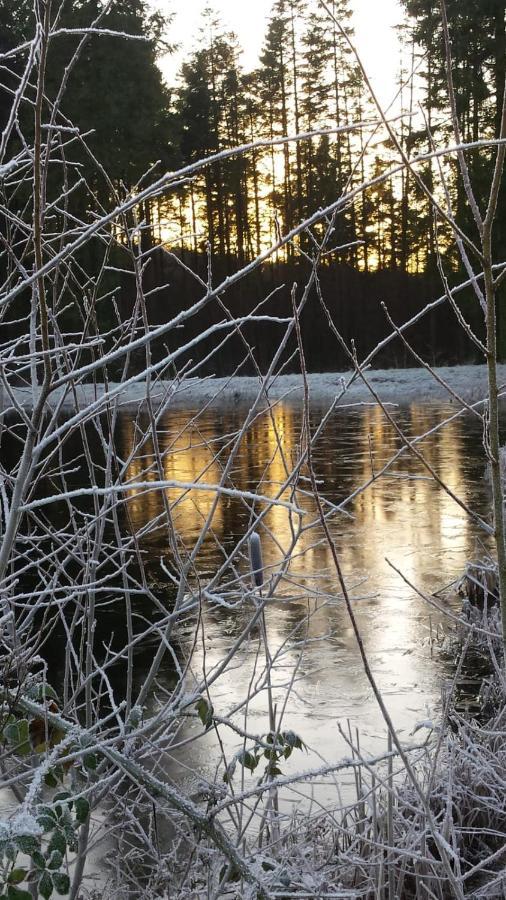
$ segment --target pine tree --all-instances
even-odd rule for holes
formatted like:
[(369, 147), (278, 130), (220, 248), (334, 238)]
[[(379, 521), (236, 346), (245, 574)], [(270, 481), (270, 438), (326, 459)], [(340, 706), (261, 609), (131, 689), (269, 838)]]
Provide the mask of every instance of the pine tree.
[[(251, 126), (249, 101), (247, 95), (247, 83), (243, 78), (238, 61), (238, 48), (235, 34), (222, 32), (221, 26), (211, 9), (205, 9), (200, 45), (188, 62), (183, 65), (177, 103), (182, 156), (189, 161), (197, 161), (221, 150), (237, 146), (245, 142)], [(212, 248), (222, 256), (237, 255), (240, 260), (246, 259), (246, 244), (251, 245), (249, 214), (249, 197), (250, 165), (248, 158), (241, 156), (222, 162), (216, 162), (205, 167), (202, 176), (207, 237)]]
[[(62, 111), (83, 131), (94, 130), (88, 142), (112, 180), (132, 188), (143, 173), (160, 158), (166, 167), (169, 161), (168, 148), (170, 130), (167, 112), (169, 97), (156, 62), (156, 43), (161, 23), (150, 18), (144, 0), (117, 0), (100, 23), (103, 28), (145, 38), (141, 40), (129, 40), (115, 37), (93, 36), (89, 38), (79, 61), (72, 71), (62, 102)], [(99, 0), (82, 0), (63, 6), (62, 27), (86, 27), (95, 19), (101, 8)], [(49, 84), (55, 93), (59, 86), (63, 70), (80, 38), (60, 37), (49, 60)]]
[[(265, 110), (260, 125), (263, 133), (271, 139), (287, 135), (289, 131), (289, 97), (288, 44), (289, 36), (287, 15), (278, 3), (268, 24), (257, 77), (259, 88), (259, 96)], [(270, 200), (272, 224), (281, 220), (280, 226), (289, 232), (293, 226), (290, 151), (289, 144), (284, 144), (282, 151), (282, 173), (281, 180), (278, 174), (278, 162), (280, 151), (273, 146), (270, 152)], [(291, 253), (291, 246), (286, 250)], [(271, 231), (275, 235), (275, 227)]]
[[(457, 116), (462, 139), (467, 142), (494, 136), (499, 132), (504, 88), (506, 49), (505, 26), (506, 0), (446, 0), (446, 6), (452, 57), (452, 73), (455, 90)], [(439, 2), (435, 0), (403, 0), (405, 8), (413, 19), (413, 36), (426, 55), (427, 63), (424, 71), (426, 102), (431, 127), (436, 136), (453, 140), (453, 134), (447, 123), (448, 101), (445, 46)], [(475, 194), (483, 212), (491, 173), (491, 157), (481, 151), (467, 153), (468, 165)], [(455, 210), (459, 224), (473, 236), (475, 225), (460, 178), (455, 177), (453, 190)], [(497, 242), (502, 242), (506, 229), (506, 217), (499, 211), (496, 233)], [(438, 126), (434, 113), (443, 113), (444, 124)]]
[[(158, 159), (166, 169), (172, 160), (169, 148), (172, 131), (168, 110), (169, 97), (156, 62), (158, 41), (166, 22), (158, 16), (150, 16), (144, 0), (116, 0), (107, 14), (100, 19), (99, 27), (144, 38), (136, 41), (121, 37), (91, 35), (87, 37), (76, 65), (71, 68), (56, 116), (56, 124), (72, 124), (85, 134), (87, 146), (116, 188), (131, 190), (140, 178)], [(87, 188), (72, 192), (69, 198), (70, 212), (81, 218), (86, 217), (87, 189), (91, 188), (103, 205), (109, 202), (110, 189), (90, 154), (75, 141), (69, 159), (70, 174), (77, 167), (75, 179), (85, 178)], [(47, 117), (53, 115), (52, 104), (59, 95), (64, 74), (83, 38), (82, 34), (65, 34), (54, 36), (49, 45), (46, 72)], [(0, 4), (0, 47), (9, 47), (32, 37), (35, 23), (32, 0), (3, 0)], [(62, 4), (53, 4), (59, 29), (85, 29), (93, 23), (102, 11), (100, 0), (68, 0)], [(3, 121), (10, 106), (9, 79), (2, 77), (3, 88), (0, 112)], [(32, 114), (25, 104), (21, 111), (23, 129), (30, 135)], [(150, 219), (150, 210), (145, 210), (145, 217)]]

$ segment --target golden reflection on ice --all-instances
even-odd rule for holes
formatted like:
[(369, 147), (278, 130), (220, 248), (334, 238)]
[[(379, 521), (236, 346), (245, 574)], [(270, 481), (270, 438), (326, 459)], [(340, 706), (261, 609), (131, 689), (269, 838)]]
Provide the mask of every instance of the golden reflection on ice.
[[(366, 486), (343, 511), (334, 513), (328, 521), (353, 601), (366, 651), (390, 709), (408, 728), (420, 717), (427, 692), (440, 693), (433, 666), (422, 646), (430, 610), (387, 564), (386, 557), (415, 585), (428, 593), (458, 577), (480, 533), (470, 516), (433, 480), (424, 465), (405, 449), (381, 479), (373, 479), (404, 445), (396, 431), (378, 408), (363, 407), (353, 411), (335, 411), (312, 453), (323, 501), (341, 505), (360, 485)], [(333, 567), (332, 555), (318, 524), (300, 535), (287, 575), (267, 607), (267, 624), (271, 654), (286, 643), (287, 652), (275, 678), (285, 682), (306, 638), (304, 674), (290, 712), (290, 725), (329, 759), (336, 756), (336, 718), (366, 716), (366, 728), (378, 735), (383, 728), (357, 653), (356, 645)], [(135, 443), (142, 431), (124, 416), (122, 420), (122, 459), (129, 459), (125, 481), (172, 480), (218, 484), (244, 420), (244, 410), (208, 410), (190, 427), (186, 413), (177, 410), (164, 415), (158, 434), (161, 472), (151, 440), (135, 451)], [(288, 404), (280, 404), (257, 418), (240, 440), (225, 486), (277, 496), (300, 456), (301, 411)], [(468, 421), (457, 418), (416, 445), (451, 491), (486, 517), (488, 505), (479, 453), (467, 443), (478, 439)], [(211, 528), (195, 565), (203, 587), (223, 563), (223, 546), (230, 553), (245, 533), (251, 520), (251, 504), (229, 497), (218, 501)], [(127, 497), (128, 527), (135, 531), (155, 562), (171, 554), (162, 490), (140, 491), (132, 488)], [(251, 606), (228, 612), (204, 602), (199, 621), (202, 632), (194, 653), (192, 666), (206, 665), (217, 664), (250, 616)], [(189, 552), (201, 534), (202, 524), (215, 503), (215, 492), (168, 490), (164, 492), (178, 536)], [(265, 564), (276, 573), (291, 542), (289, 511), (273, 506), (266, 516), (261, 531)], [(244, 696), (255, 664), (255, 633), (239, 664), (226, 670), (212, 689), (218, 703), (230, 708)], [(443, 411), (414, 405), (392, 413), (411, 441), (430, 430), (445, 416)], [(295, 499), (305, 509), (304, 526), (317, 519), (317, 509), (303, 465)], [(245, 554), (237, 563), (239, 573), (248, 573)], [(315, 412), (312, 417), (313, 432), (320, 421)], [(260, 698), (251, 705), (260, 710), (264, 701)], [(311, 711), (310, 735), (307, 730), (307, 711)]]
[[(427, 548), (432, 548), (435, 578), (444, 577), (445, 561), (471, 542), (472, 520), (447, 492), (436, 484), (423, 464), (405, 449), (383, 477), (373, 479), (404, 444), (379, 408), (365, 407), (351, 415), (337, 410), (313, 452), (322, 499), (340, 504), (362, 484), (366, 487), (346, 508), (350, 516), (337, 512), (329, 521), (346, 576), (356, 596), (369, 595), (390, 584), (395, 595), (406, 595), (406, 590), (384, 561), (387, 556), (413, 583), (427, 583)], [(169, 413), (163, 418), (159, 434), (160, 462), (158, 466), (151, 439), (134, 452), (137, 430), (133, 421), (122, 420), (123, 458), (132, 457), (126, 472), (126, 481), (172, 480), (218, 484), (243, 419), (241, 414), (223, 410), (206, 412), (189, 428), (182, 413)], [(256, 419), (241, 440), (225, 486), (278, 496), (300, 454), (301, 413), (288, 404), (280, 404)], [(466, 480), (462, 471), (463, 421), (456, 419), (418, 444), (418, 449), (452, 492), (466, 501)], [(321, 528), (315, 526), (300, 536), (290, 567), (290, 576), (318, 589), (337, 589), (330, 550), (322, 538)], [(174, 526), (189, 551), (193, 546), (217, 498), (214, 491), (183, 491), (170, 488), (164, 492), (171, 507)], [(213, 556), (212, 544), (216, 541), (230, 546), (247, 530), (252, 505), (229, 497), (218, 500), (212, 522), (212, 531), (206, 539), (206, 561)], [(147, 535), (156, 525), (157, 535), (163, 526), (165, 512), (163, 490), (132, 490), (127, 494), (130, 526)], [(291, 542), (290, 511), (274, 505), (265, 517), (263, 531), (264, 555), (267, 566), (278, 567)], [(413, 404), (403, 415), (402, 426), (411, 440), (429, 431), (437, 420), (432, 409)], [(298, 482), (297, 503), (306, 510), (304, 524), (317, 519), (317, 509), (307, 477)], [(298, 528), (298, 517), (292, 515), (292, 527)], [(353, 585), (362, 579), (368, 579), (355, 590)], [(304, 465), (300, 474), (308, 476)], [(287, 489), (282, 499), (291, 497)]]
[[(155, 456), (152, 440), (148, 440), (135, 454), (135, 442), (139, 434), (134, 422), (125, 418), (122, 422), (122, 444), (124, 456), (132, 458), (127, 468), (125, 482), (172, 480), (186, 482), (202, 482), (220, 484), (221, 468), (215, 457), (215, 447), (195, 431), (181, 431), (178, 427), (173, 434), (169, 422), (162, 425), (163, 430), (158, 436), (160, 459)], [(148, 531), (151, 523), (155, 523), (158, 530), (166, 524), (165, 517), (164, 492), (171, 508), (174, 526), (182, 536), (191, 535), (199, 528), (211, 510), (216, 494), (211, 491), (198, 491), (197, 497), (190, 491), (171, 488), (149, 490), (133, 488), (127, 492), (129, 518), (136, 530)], [(213, 520), (213, 528), (220, 532), (224, 522), (224, 507), (228, 503), (226, 498), (217, 505)]]

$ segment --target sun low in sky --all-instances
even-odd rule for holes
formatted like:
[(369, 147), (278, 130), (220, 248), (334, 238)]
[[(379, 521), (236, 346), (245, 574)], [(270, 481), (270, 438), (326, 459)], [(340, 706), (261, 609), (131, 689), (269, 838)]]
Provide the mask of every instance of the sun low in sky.
[[(178, 51), (163, 61), (163, 71), (168, 81), (173, 82), (184, 59), (197, 43), (201, 22), (202, 11), (209, 5), (219, 14), (225, 27), (235, 32), (244, 51), (243, 64), (247, 70), (255, 67), (265, 34), (267, 20), (272, 8), (273, 0), (257, 0), (253, 5), (235, 0), (189, 0), (186, 4), (174, 4), (175, 15), (170, 28), (170, 40), (178, 45)], [(353, 23), (356, 31), (356, 42), (367, 71), (382, 102), (387, 105), (395, 96), (400, 54), (399, 43), (393, 27), (402, 21), (402, 12), (399, 0), (351, 0), (354, 17)]]

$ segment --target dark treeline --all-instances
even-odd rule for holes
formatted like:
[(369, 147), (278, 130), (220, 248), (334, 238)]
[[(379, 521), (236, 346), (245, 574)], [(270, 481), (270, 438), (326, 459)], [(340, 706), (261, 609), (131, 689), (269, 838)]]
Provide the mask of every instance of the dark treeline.
[[(150, 318), (157, 323), (185, 308), (200, 289), (177, 268), (175, 258), (198, 270), (207, 281), (207, 255), (211, 251), (214, 283), (253, 258), (309, 216), (392, 166), (399, 152), (371, 123), (378, 117), (346, 37), (353, 39), (351, 0), (327, 0), (328, 12), (315, 0), (274, 0), (257, 68), (245, 73), (236, 37), (225, 29), (211, 8), (205, 11), (197, 44), (183, 64), (175, 86), (165, 87), (157, 63), (169, 30), (167, 20), (151, 14), (143, 0), (116, 0), (101, 23), (102, 27), (148, 38), (142, 41), (90, 36), (70, 77), (61, 104), (62, 116), (87, 133), (94, 159), (76, 142), (69, 168), (70, 181), (80, 182), (68, 200), (72, 214), (84, 221), (90, 213), (90, 195), (104, 207), (136, 188), (139, 177), (158, 161), (155, 175), (251, 141), (310, 131), (321, 132), (311, 139), (256, 149), (221, 162), (209, 163), (190, 183), (139, 211), (144, 224), (142, 247), (155, 252), (146, 276), (151, 286), (161, 284), (170, 270), (170, 287), (150, 300)], [(385, 301), (395, 321), (402, 323), (437, 293), (441, 264), (452, 284), (464, 276), (445, 222), (438, 222), (412, 174), (405, 171), (358, 194), (337, 216), (331, 247), (347, 246), (322, 260), (321, 283), (328, 306), (345, 340), (353, 338), (361, 353), (371, 348), (389, 329), (380, 301)], [(492, 137), (497, 133), (505, 74), (505, 0), (447, 0), (459, 128), (464, 141)], [(433, 143), (454, 142), (448, 110), (444, 47), (439, 0), (404, 0), (406, 18), (400, 32), (403, 51), (399, 65), (399, 105), (406, 116), (395, 125), (401, 146), (408, 154), (427, 152)], [(278, 282), (287, 286), (269, 303), (271, 311), (288, 313), (290, 284), (303, 284), (313, 249), (312, 233), (304, 232), (229, 296), (234, 313), (247, 314)], [(432, 362), (472, 360), (473, 350), (461, 336), (454, 316), (446, 309), (419, 326), (416, 349)], [(303, 327), (311, 368), (341, 368), (346, 362), (315, 299)], [(0, 0), (0, 52), (32, 36), (33, 0)], [(54, 99), (66, 65), (81, 38), (67, 33), (52, 40), (48, 62), (47, 95)], [(71, 0), (59, 6), (59, 28), (80, 28), (94, 20), (102, 8), (100, 0)], [(474, 237), (475, 225), (453, 160), (442, 164), (459, 224)], [(471, 179), (480, 205), (484, 210), (494, 154), (481, 151), (468, 154)], [(24, 64), (23, 58), (1, 70), (0, 125), (6, 122), (12, 93)], [(408, 364), (409, 352), (397, 341), (377, 360), (390, 365)], [(428, 186), (440, 191), (438, 162), (419, 163), (417, 170)], [(500, 204), (495, 236), (499, 258), (503, 258), (506, 209)], [(234, 340), (234, 352), (226, 352), (227, 371), (242, 358), (240, 343)], [(100, 247), (82, 259), (91, 270), (100, 266)], [(360, 122), (370, 123), (338, 135), (327, 131)], [(154, 248), (159, 242), (173, 253), (172, 261)], [(422, 97), (426, 123), (414, 111)], [(313, 237), (322, 236), (324, 223), (312, 226)], [(219, 304), (207, 317), (221, 316)], [(96, 160), (107, 170), (107, 180), (97, 167)], [(131, 307), (127, 290), (122, 310)], [(201, 328), (197, 320), (186, 328)], [(255, 338), (256, 353), (264, 354)]]
[[(323, 267), (319, 277), (323, 304), (317, 291), (313, 289), (300, 319), (307, 365), (311, 371), (342, 371), (351, 368), (350, 358), (341, 346), (329, 324), (330, 319), (348, 346), (355, 346), (359, 359), (363, 359), (393, 330), (387, 316), (397, 325), (405, 323), (425, 306), (427, 299), (441, 292), (440, 287), (432, 277), (382, 269), (365, 273), (347, 265)], [(308, 264), (302, 259), (264, 265), (245, 281), (232, 286), (223, 297), (210, 302), (196, 315), (187, 320), (181, 329), (152, 344), (153, 361), (202, 334), (209, 327), (230, 317), (246, 316), (270, 294), (269, 300), (258, 308), (258, 313), (289, 318), (292, 314), (293, 283), (300, 285), (295, 292), (299, 300), (308, 276)], [(440, 365), (479, 361), (476, 348), (456, 323), (455, 314), (446, 302), (405, 331), (406, 343), (396, 337), (374, 356), (373, 367), (410, 367), (418, 364), (412, 350), (432, 364)], [(199, 366), (195, 374), (229, 376), (240, 366), (239, 374), (250, 375), (256, 372), (247, 348), (252, 351), (261, 372), (267, 369), (286, 326), (253, 322), (241, 327), (241, 334), (230, 334), (220, 352), (206, 359), (218, 342), (216, 337), (202, 342), (178, 360), (178, 368), (184, 363)], [(179, 264), (177, 255), (169, 256), (162, 250), (154, 249), (152, 264), (146, 275), (146, 291), (159, 287), (148, 302), (149, 321), (154, 326), (164, 323), (182, 309), (188, 308), (202, 296), (202, 289), (188, 270), (206, 277), (206, 260), (202, 255), (185, 252), (185, 270)], [(482, 318), (469, 291), (459, 295), (461, 308), (476, 334), (484, 338)], [(285, 373), (300, 372), (294, 336), (288, 344), (282, 359)], [(124, 320), (132, 315), (135, 302), (128, 289), (128, 279), (125, 275), (121, 310)], [(213, 268), (214, 279), (218, 284), (225, 278), (233, 261), (216, 257)], [(141, 371), (145, 361), (142, 352), (132, 356), (132, 370)]]

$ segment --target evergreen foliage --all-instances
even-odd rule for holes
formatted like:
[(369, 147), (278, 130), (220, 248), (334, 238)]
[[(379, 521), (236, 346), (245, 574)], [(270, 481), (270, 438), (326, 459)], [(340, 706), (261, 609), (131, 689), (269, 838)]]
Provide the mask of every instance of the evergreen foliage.
[[(157, 63), (157, 46), (166, 23), (158, 16), (149, 16), (147, 4), (141, 0), (116, 0), (104, 16), (101, 0), (67, 0), (63, 4), (53, 5), (53, 29), (63, 32), (52, 37), (48, 54), (46, 80), (47, 116), (58, 93), (63, 79), (76, 51), (80, 47), (78, 62), (70, 67), (62, 100), (58, 121), (65, 117), (84, 134), (93, 131), (87, 143), (113, 183), (131, 189), (144, 172), (159, 159), (166, 168), (170, 161), (171, 124), (169, 109), (169, 93), (165, 87)], [(13, 3), (8, 0), (0, 0), (0, 50), (8, 49), (32, 36), (34, 23), (33, 0), (23, 0)], [(104, 35), (83, 35), (82, 30), (100, 18), (100, 28), (135, 36), (136, 40)], [(96, 164), (76, 148), (75, 158), (84, 169), (85, 176), (95, 178)], [(10, 109), (9, 82), (2, 77), (3, 96), (0, 114), (4, 120), (3, 108)], [(93, 185), (100, 191), (105, 190), (102, 179), (101, 186)], [(25, 106), (24, 113), (27, 118), (32, 114)]]
[[(274, 0), (258, 63), (254, 72), (243, 72), (236, 35), (227, 31), (211, 7), (205, 10), (196, 47), (183, 64), (175, 87), (165, 87), (157, 63), (157, 53), (168, 22), (150, 13), (145, 0), (116, 0), (99, 24), (105, 28), (144, 39), (128, 41), (120, 37), (61, 34), (51, 40), (47, 74), (48, 116), (65, 70), (81, 42), (79, 63), (69, 71), (60, 112), (84, 133), (94, 132), (87, 142), (96, 160), (75, 143), (75, 177), (82, 177), (87, 186), (72, 196), (82, 214), (89, 188), (104, 205), (112, 191), (134, 190), (138, 180), (157, 160), (165, 171), (260, 138), (270, 142), (300, 132), (321, 131), (311, 139), (265, 147), (211, 164), (167, 199), (152, 201), (142, 214), (149, 231), (146, 240), (163, 242), (184, 254), (206, 252), (208, 246), (224, 260), (243, 264), (315, 212), (373, 176), (386, 172), (396, 155), (390, 140), (379, 143), (373, 127), (337, 135), (330, 130), (375, 116), (359, 67), (337, 22), (353, 38), (351, 0), (329, 0), (326, 11), (316, 0)], [(397, 179), (386, 179), (341, 209), (335, 221), (335, 245), (350, 245), (338, 256), (341, 262), (366, 271), (376, 268), (429, 274), (437, 272), (436, 245), (454, 272), (460, 263), (446, 238), (444, 222), (436, 227), (429, 203), (407, 168)], [(463, 141), (470, 141), (497, 134), (505, 75), (504, 0), (447, 0), (457, 111)], [(400, 106), (406, 117), (399, 125), (400, 142), (407, 155), (452, 139), (446, 92), (445, 51), (438, 0), (403, 0), (407, 19), (400, 30), (405, 50), (399, 73)], [(32, 0), (0, 0), (0, 50), (4, 51), (30, 36), (33, 25)], [(96, 19), (104, 11), (100, 0), (65, 0), (56, 26), (60, 29), (80, 29)], [(482, 151), (468, 154), (471, 180), (481, 209), (485, 206), (493, 156)], [(476, 227), (461, 183), (449, 164), (446, 174), (459, 225), (471, 234)], [(4, 122), (21, 63), (3, 66), (0, 120)], [(416, 65), (431, 138), (422, 122), (413, 116), (418, 102), (409, 77)], [(437, 181), (436, 164), (428, 162), (417, 169), (431, 192)], [(495, 235), (496, 247), (504, 244), (506, 221), (500, 210)], [(297, 253), (297, 241), (286, 246), (279, 261), (290, 261)], [(303, 252), (311, 249), (311, 238), (305, 233), (297, 239)], [(95, 160), (109, 174), (109, 183), (101, 176)], [(25, 106), (22, 115), (32, 116)]]

